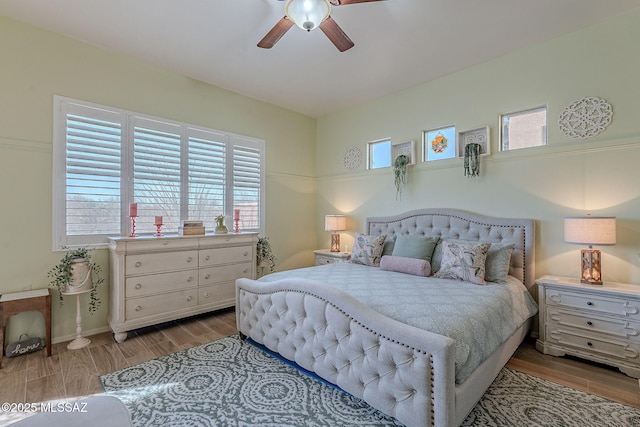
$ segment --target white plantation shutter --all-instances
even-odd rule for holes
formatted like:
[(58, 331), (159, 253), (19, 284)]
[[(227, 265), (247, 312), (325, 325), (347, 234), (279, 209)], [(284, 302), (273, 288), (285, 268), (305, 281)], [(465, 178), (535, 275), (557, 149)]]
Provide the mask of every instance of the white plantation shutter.
[(138, 205), (138, 216), (136, 224), (136, 233), (152, 233), (156, 231), (154, 220), (156, 215), (162, 215), (164, 230), (177, 230), (180, 220), (181, 192), (181, 126), (135, 117), (133, 128), (133, 199)]
[(259, 231), (261, 222), (262, 212), (263, 175), (262, 160), (262, 145), (258, 142), (240, 138), (234, 138), (232, 163), (233, 167), (233, 204), (234, 208), (240, 209), (240, 229), (249, 230)]
[[(225, 215), (226, 175), (226, 168), (227, 136), (223, 134), (190, 129), (188, 141), (188, 219), (202, 221), (207, 225), (214, 227), (216, 216)], [(224, 220), (227, 227), (232, 228), (228, 217)]]
[(241, 210), (240, 228), (245, 231), (261, 231), (264, 214), (264, 141), (220, 132), (56, 96), (54, 102), (53, 229), (55, 250), (65, 246), (104, 246), (107, 241), (106, 236), (129, 235), (128, 202), (138, 202), (137, 235), (155, 233), (154, 216), (163, 215), (163, 233), (176, 233), (181, 220), (202, 220), (208, 232), (214, 230), (216, 215), (226, 215), (225, 224), (232, 231), (234, 207)]

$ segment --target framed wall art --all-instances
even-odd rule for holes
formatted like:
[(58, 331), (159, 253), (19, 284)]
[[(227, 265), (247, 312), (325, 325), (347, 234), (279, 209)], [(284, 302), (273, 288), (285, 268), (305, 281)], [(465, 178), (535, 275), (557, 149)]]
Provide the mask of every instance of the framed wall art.
[(474, 143), (480, 144), (481, 148), (480, 155), (490, 155), (490, 129), (487, 125), (486, 127), (479, 128), (458, 133), (458, 157), (463, 158), (464, 156), (466, 144)]
[(452, 158), (456, 157), (456, 131), (455, 126), (449, 126), (431, 130), (423, 131), (423, 161), (431, 161)]
[(414, 141), (409, 141), (404, 143), (398, 144), (394, 144), (392, 147), (392, 163), (398, 156), (403, 154), (407, 156), (410, 160), (409, 164), (414, 165), (416, 162), (415, 149), (415, 145)]

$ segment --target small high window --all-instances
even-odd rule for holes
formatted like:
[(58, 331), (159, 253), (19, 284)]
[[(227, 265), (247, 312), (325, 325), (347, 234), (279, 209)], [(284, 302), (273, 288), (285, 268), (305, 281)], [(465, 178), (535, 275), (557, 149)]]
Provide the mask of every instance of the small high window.
[(391, 160), (392, 146), (390, 138), (376, 141), (369, 142), (367, 146), (368, 154), (368, 169), (377, 169), (391, 166)]
[(547, 111), (546, 107), (538, 108), (514, 113), (506, 114), (501, 116), (501, 148), (503, 151), (547, 145)]

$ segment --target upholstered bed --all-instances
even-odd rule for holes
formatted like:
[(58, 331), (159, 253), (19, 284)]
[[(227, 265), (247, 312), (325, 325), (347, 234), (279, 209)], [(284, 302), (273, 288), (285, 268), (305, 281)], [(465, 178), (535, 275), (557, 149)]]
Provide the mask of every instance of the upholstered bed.
[[(513, 248), (508, 264), (508, 280), (483, 286), (445, 278), (425, 278), (380, 268), (348, 263), (294, 270), (268, 275), (259, 280), (239, 279), (236, 283), (236, 313), (239, 332), (365, 401), (408, 426), (459, 426), (529, 331), (531, 317), (535, 312), (535, 304), (527, 291), (532, 291), (534, 283), (534, 224), (533, 220), (493, 218), (453, 209), (423, 209), (388, 217), (367, 218), (365, 232), (367, 236), (385, 236), (388, 243), (405, 236), (434, 236), (445, 242), (487, 242), (496, 247), (508, 246)], [(460, 308), (458, 317), (440, 319), (431, 315), (446, 305)], [(469, 298), (493, 304), (485, 316)], [(523, 313), (511, 318), (509, 313), (517, 311), (516, 305), (527, 305)], [(399, 309), (390, 302), (400, 295)], [(468, 329), (483, 323), (480, 331)], [(504, 317), (508, 328), (500, 323)]]

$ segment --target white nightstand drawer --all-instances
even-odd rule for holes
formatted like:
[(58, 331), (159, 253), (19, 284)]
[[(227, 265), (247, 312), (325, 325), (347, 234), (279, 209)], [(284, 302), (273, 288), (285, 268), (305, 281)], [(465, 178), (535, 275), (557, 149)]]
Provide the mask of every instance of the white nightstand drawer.
[(560, 306), (592, 311), (612, 315), (623, 316), (634, 319), (640, 320), (640, 301), (608, 295), (604, 295), (592, 293), (574, 292), (569, 290), (548, 288), (546, 291), (546, 296), (545, 303), (550, 306)]
[(598, 334), (604, 337), (617, 337), (640, 342), (640, 323), (630, 321), (617, 317), (607, 317), (560, 309), (556, 307), (547, 306), (547, 326), (550, 331), (564, 328), (568, 330), (583, 331), (582, 333), (594, 334)]
[(562, 329), (554, 330), (547, 328), (547, 339), (550, 343), (565, 346), (575, 347), (584, 351), (606, 357), (611, 357), (636, 363), (640, 361), (640, 345), (621, 340), (601, 338)]

